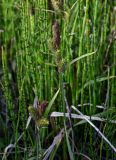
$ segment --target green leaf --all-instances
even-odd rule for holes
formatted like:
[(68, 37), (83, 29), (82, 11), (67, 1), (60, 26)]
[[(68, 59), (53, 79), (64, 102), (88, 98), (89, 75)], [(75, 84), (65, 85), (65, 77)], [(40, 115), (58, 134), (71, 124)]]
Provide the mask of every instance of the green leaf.
[(49, 113), (54, 102), (60, 90), (60, 87), (53, 97), (48, 105), (48, 107), (46, 109), (44, 116), (48, 116)]
[(90, 56), (96, 53), (97, 49), (96, 51), (89, 53), (83, 55), (72, 60), (69, 64), (69, 66), (78, 61), (85, 58), (86, 57)]
[(74, 160), (74, 158), (73, 154), (69, 140), (69, 136), (66, 128), (66, 125), (64, 125), (65, 127), (66, 138), (67, 144), (68, 149), (70, 158), (72, 160)]

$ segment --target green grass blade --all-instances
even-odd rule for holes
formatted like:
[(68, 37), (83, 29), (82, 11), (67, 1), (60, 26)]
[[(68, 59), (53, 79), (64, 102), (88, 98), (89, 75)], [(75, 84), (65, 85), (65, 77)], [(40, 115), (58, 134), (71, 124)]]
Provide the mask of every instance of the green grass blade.
[(48, 105), (48, 106), (45, 112), (45, 116), (49, 116), (48, 115), (54, 102), (57, 97), (60, 90), (59, 88), (53, 97)]

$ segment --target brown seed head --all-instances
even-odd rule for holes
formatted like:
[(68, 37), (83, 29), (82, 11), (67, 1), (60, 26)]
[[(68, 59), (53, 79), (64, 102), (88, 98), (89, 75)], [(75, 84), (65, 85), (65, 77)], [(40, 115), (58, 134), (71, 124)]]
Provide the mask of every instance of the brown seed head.
[(60, 46), (60, 27), (58, 21), (55, 21), (52, 27), (53, 37), (53, 46), (56, 51)]
[(40, 103), (39, 102), (38, 108), (39, 116), (42, 116), (42, 113), (43, 115), (48, 104), (48, 101), (45, 100), (43, 101)]

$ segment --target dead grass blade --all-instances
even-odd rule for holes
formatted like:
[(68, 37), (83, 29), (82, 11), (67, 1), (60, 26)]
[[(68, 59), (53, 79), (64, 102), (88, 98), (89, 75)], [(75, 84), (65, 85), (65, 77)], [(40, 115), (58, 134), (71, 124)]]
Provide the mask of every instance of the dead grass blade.
[[(83, 115), (71, 114), (71, 118), (77, 119), (81, 119), (85, 121), (83, 122), (86, 122), (85, 118), (92, 121), (99, 121), (104, 122), (109, 121), (107, 122), (112, 123), (116, 124), (116, 121), (114, 120), (109, 120), (102, 118), (94, 116), (90, 116), (92, 117), (85, 115)], [(50, 116), (51, 117), (64, 117), (64, 116), (68, 118), (69, 118), (69, 113), (65, 113), (65, 114), (62, 112), (52, 112)]]
[(116, 149), (111, 143), (104, 135), (89, 119), (85, 118), (87, 117), (83, 115), (83, 113), (78, 110), (75, 106), (71, 106), (72, 108), (73, 109), (79, 114), (82, 116), (83, 116), (84, 119), (93, 127), (104, 140), (112, 149), (116, 154)]

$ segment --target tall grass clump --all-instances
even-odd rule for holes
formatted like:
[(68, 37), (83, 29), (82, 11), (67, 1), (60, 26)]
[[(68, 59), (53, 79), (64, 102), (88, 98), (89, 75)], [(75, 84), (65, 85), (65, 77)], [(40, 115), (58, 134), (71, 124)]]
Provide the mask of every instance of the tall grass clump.
[(108, 0), (101, 1), (97, 0), (47, 0), (35, 0), (14, 1), (2, 0), (0, 3), (0, 122), (1, 126), (0, 131), (0, 157), (2, 160), (11, 159), (24, 159), (35, 160), (39, 159), (46, 160), (60, 159), (73, 160), (79, 159), (104, 160), (114, 160), (116, 157), (116, 140), (115, 136), (116, 132), (115, 126), (116, 126), (116, 64), (116, 2)]

